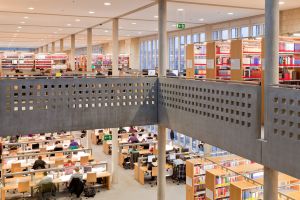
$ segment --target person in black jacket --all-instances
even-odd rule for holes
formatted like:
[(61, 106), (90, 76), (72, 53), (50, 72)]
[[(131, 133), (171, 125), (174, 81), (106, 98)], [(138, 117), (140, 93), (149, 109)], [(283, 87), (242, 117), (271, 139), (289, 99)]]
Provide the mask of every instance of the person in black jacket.
[(39, 155), (38, 160), (35, 161), (33, 167), (31, 168), (35, 170), (40, 169), (45, 169), (46, 168), (45, 165), (46, 167), (46, 162), (42, 160), (42, 156), (40, 156)]

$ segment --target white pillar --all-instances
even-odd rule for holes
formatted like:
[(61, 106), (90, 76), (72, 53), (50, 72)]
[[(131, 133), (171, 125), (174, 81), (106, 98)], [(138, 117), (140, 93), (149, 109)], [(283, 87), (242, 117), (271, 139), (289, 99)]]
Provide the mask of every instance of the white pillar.
[(160, 125), (158, 125), (158, 173), (157, 180), (158, 184), (157, 191), (157, 200), (165, 200), (166, 179), (166, 171), (165, 167), (166, 163), (166, 128)]
[(71, 47), (70, 56), (69, 60), (71, 69), (74, 71), (75, 69), (75, 34), (72, 34), (71, 37)]
[(87, 31), (87, 71), (92, 71), (91, 64), (92, 66), (92, 28), (88, 28)]
[(119, 47), (119, 42), (118, 25), (118, 18), (114, 18), (113, 20), (112, 35), (113, 33), (112, 42), (112, 75), (115, 76), (119, 76), (118, 65)]
[(55, 42), (52, 42), (52, 48), (51, 52), (54, 53), (55, 53)]
[(112, 133), (112, 182), (113, 184), (117, 184), (118, 182), (118, 151), (118, 128), (113, 128), (111, 129)]
[(60, 39), (60, 52), (62, 53), (64, 50), (64, 39)]
[(158, 8), (159, 18), (158, 22), (159, 32), (159, 68), (158, 72), (159, 76), (166, 76), (167, 62), (167, 38), (167, 0), (158, 0)]
[(91, 139), (92, 135), (92, 132), (93, 134), (94, 130), (87, 130), (86, 141), (86, 147), (90, 149), (92, 148), (92, 137)]
[[(270, 115), (268, 111), (268, 105), (270, 93), (269, 91), (270, 85), (278, 84), (279, 80), (279, 27), (279, 0), (265, 0), (265, 60), (264, 89), (264, 121), (267, 122), (271, 120)], [(269, 200), (278, 200), (278, 172), (272, 169), (265, 166), (264, 169), (264, 199)], [(269, 126), (265, 123), (264, 131), (265, 131), (264, 139), (268, 142), (268, 136), (273, 133)]]

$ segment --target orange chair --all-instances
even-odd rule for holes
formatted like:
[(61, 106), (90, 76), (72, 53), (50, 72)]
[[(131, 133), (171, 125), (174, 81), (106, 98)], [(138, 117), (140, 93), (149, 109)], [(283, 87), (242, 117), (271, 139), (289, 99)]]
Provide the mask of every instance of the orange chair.
[(98, 188), (98, 192), (100, 192), (100, 190), (99, 190), (101, 186), (100, 184), (96, 184), (97, 182), (97, 174), (94, 172), (88, 172), (87, 174), (87, 178), (86, 183), (92, 185), (92, 187), (97, 188)]
[(85, 165), (88, 164), (89, 160), (89, 156), (81, 156), (80, 159), (80, 163), (81, 165)]
[(23, 182), (18, 182), (18, 192), (23, 194), (23, 199), (25, 199), (25, 193), (30, 193), (30, 181), (21, 181)]

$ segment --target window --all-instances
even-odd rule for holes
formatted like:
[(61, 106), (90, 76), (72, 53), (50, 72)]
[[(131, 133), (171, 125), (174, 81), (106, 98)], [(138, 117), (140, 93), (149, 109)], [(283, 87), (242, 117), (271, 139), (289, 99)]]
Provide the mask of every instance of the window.
[(179, 38), (177, 35), (174, 40), (174, 49), (175, 47), (174, 54), (174, 65), (173, 69), (176, 70), (178, 70), (179, 66)]
[(156, 65), (156, 57), (157, 53), (156, 51), (157, 47), (156, 49), (157, 46), (156, 45), (156, 40), (152, 40), (152, 58), (151, 69), (155, 69)]
[(193, 37), (193, 43), (199, 43), (200, 41), (200, 35), (198, 34), (194, 34)]
[(174, 39), (175, 38), (171, 37), (169, 39), (169, 68), (172, 69), (174, 68)]
[(234, 38), (238, 38), (238, 28), (232, 28), (231, 31), (231, 38), (236, 39)]
[(151, 69), (152, 57), (152, 43), (150, 39), (147, 43), (148, 43), (147, 54), (148, 58), (147, 56), (147, 69)]
[(185, 36), (181, 36), (180, 39), (180, 71), (184, 71), (183, 70), (185, 67)]
[(212, 34), (212, 39), (215, 40), (219, 40), (219, 31), (213, 31)]
[(192, 40), (191, 35), (187, 35), (186, 37), (187, 39), (186, 40), (186, 44), (191, 44), (192, 42)]
[(204, 33), (200, 33), (200, 42), (205, 42), (206, 40), (206, 34)]
[(227, 30), (222, 30), (222, 39), (225, 40), (229, 39), (229, 31)]
[(259, 25), (255, 25), (253, 26), (252, 27), (252, 35), (253, 37), (257, 37), (257, 36), (261, 35), (261, 26)]
[(242, 27), (241, 30), (241, 36), (242, 38), (249, 37), (249, 27)]
[(261, 24), (261, 35), (265, 35), (265, 24)]

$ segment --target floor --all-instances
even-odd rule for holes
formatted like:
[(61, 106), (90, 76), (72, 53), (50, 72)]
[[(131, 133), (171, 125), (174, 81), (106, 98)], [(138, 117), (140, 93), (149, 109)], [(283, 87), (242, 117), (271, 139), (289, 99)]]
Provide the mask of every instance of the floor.
[[(157, 192), (157, 186), (151, 187), (150, 184), (140, 185), (134, 178), (133, 170), (125, 170), (120, 167), (119, 170), (119, 184), (113, 185), (111, 190), (103, 190), (96, 195), (94, 199), (101, 200), (109, 200), (107, 199), (116, 200), (154, 200), (158, 198), (156, 198)], [(173, 184), (171, 180), (167, 180), (166, 200), (185, 200), (185, 185), (183, 184), (179, 185)], [(102, 146), (93, 146), (93, 154), (97, 160), (107, 160), (109, 163), (109, 168), (111, 161), (111, 156), (105, 155), (102, 150)], [(69, 199), (67, 194), (61, 194), (56, 199), (60, 200), (64, 200)], [(84, 199), (86, 198), (81, 198)]]

